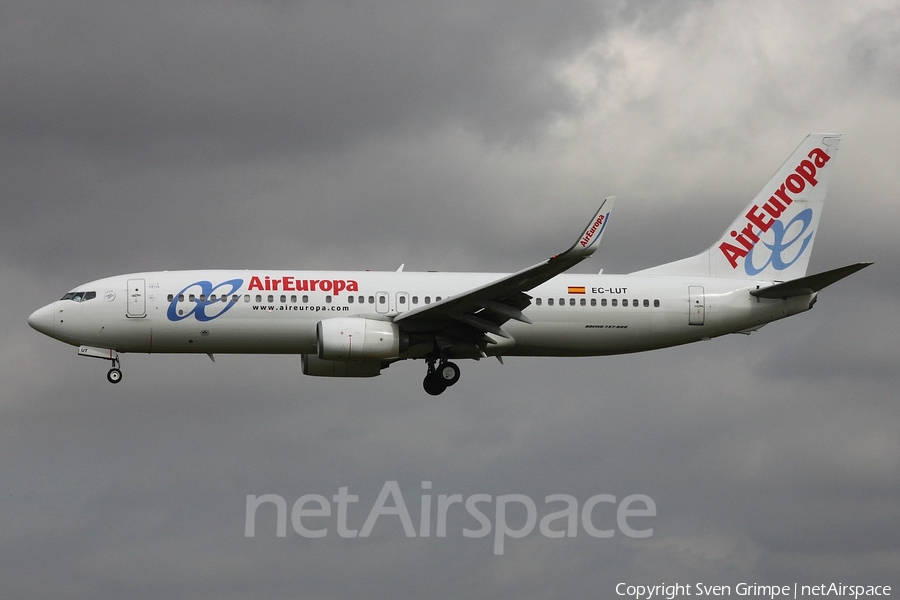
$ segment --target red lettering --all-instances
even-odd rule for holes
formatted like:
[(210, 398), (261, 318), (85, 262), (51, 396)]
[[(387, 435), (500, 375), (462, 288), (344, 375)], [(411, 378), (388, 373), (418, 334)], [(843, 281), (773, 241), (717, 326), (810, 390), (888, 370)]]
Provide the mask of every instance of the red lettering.
[(775, 191), (775, 196), (782, 200), (786, 206), (791, 204), (793, 201), (787, 194), (785, 190), (785, 184), (782, 184), (779, 189)]
[(817, 180), (815, 179), (816, 167), (808, 160), (803, 160), (796, 170), (797, 173), (813, 186), (817, 186)]
[(768, 214), (777, 219), (784, 212), (785, 207), (775, 196), (771, 196), (769, 200), (763, 207), (763, 208)]
[[(745, 248), (749, 251), (753, 249), (754, 243), (747, 239), (743, 234), (739, 234), (735, 231), (731, 231), (731, 235)], [(752, 228), (752, 224), (748, 226)]]
[(802, 192), (805, 188), (806, 184), (803, 178), (796, 174), (797, 173), (793, 173), (787, 177), (785, 181), (785, 185), (790, 192), (796, 194)]
[(737, 258), (745, 257), (747, 255), (748, 251), (728, 243), (723, 242), (719, 247), (733, 268), (737, 268)]
[(767, 221), (763, 220), (765, 215), (757, 214), (759, 207), (755, 205), (745, 215), (748, 220), (759, 228), (763, 232), (769, 231), (774, 221), (772, 218)]
[[(816, 186), (818, 182), (816, 178), (817, 170), (822, 168), (831, 158), (822, 148), (813, 148), (808, 154), (809, 160), (803, 159), (793, 172), (789, 174), (781, 185), (761, 208), (754, 204), (745, 215), (747, 222), (741, 231), (734, 230), (729, 233), (743, 248), (724, 242), (718, 246), (733, 268), (737, 268), (737, 260), (747, 255), (760, 240), (760, 235), (770, 229), (775, 221), (781, 217), (785, 211), (794, 201), (787, 193), (798, 194), (804, 191), (807, 185)], [(582, 245), (586, 245), (589, 235), (584, 238)], [(758, 232), (754, 230), (754, 225), (758, 228)]]
[(820, 148), (813, 148), (808, 155), (809, 158), (813, 160), (816, 168), (821, 168), (830, 160), (830, 156), (823, 150)]
[(582, 247), (586, 247), (590, 242), (591, 239), (598, 228), (603, 222), (605, 215), (600, 215), (595, 221), (584, 236), (581, 241)]
[(759, 236), (753, 231), (753, 224), (749, 223), (744, 227), (741, 233), (752, 241), (753, 245), (760, 240)]
[(262, 278), (254, 275), (249, 278), (248, 290), (283, 291), (290, 292), (296, 291), (300, 292), (315, 291), (332, 292), (336, 295), (343, 291), (355, 292), (359, 291), (359, 285), (357, 281), (340, 279), (329, 280), (305, 279), (297, 279), (291, 276), (284, 276), (274, 279), (269, 276)]

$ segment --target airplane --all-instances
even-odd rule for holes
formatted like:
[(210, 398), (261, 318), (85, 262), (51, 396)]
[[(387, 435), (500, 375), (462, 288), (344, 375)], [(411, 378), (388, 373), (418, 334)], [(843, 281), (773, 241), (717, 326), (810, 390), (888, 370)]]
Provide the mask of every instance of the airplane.
[(820, 290), (873, 263), (858, 263), (808, 276), (806, 272), (841, 134), (810, 134), (711, 247), (694, 256), (628, 274), (578, 274), (564, 273), (593, 254), (606, 230), (615, 198), (606, 198), (570, 249), (513, 274), (445, 272), (380, 272), (361, 271), (221, 270), (144, 272), (106, 278), (81, 285), (29, 316), (28, 323), (37, 331), (78, 348), (78, 355), (111, 361), (107, 379), (113, 384), (122, 381), (120, 353), (205, 353), (213, 360), (221, 353), (300, 354), (303, 374), (327, 377), (374, 377), (398, 360), (423, 359), (428, 369), (422, 386), (429, 395), (439, 395), (459, 381), (460, 369), (452, 360), (521, 356), (597, 356), (639, 352), (705, 340), (731, 333), (750, 334), (768, 323), (812, 309)]

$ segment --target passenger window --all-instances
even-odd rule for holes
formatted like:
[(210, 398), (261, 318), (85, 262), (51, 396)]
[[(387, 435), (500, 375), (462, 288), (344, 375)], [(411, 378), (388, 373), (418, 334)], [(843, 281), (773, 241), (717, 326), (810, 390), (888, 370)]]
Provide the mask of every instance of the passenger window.
[[(217, 296), (214, 294), (209, 297), (209, 301), (212, 302), (218, 301), (217, 300)], [(201, 298), (202, 300), (202, 295)]]
[(535, 301), (535, 303), (537, 306), (541, 306), (542, 304), (542, 299), (540, 298), (536, 298)]
[(431, 299), (430, 296), (425, 296), (424, 298), (424, 302), (425, 304), (429, 304), (431, 303)]
[(190, 294), (188, 298), (190, 302), (195, 302), (196, 298), (194, 294)]
[(262, 296), (260, 295), (256, 295), (256, 299), (254, 300), (258, 303), (261, 303), (262, 301)]
[(326, 299), (325, 297), (326, 303), (332, 303), (332, 296), (330, 295), (326, 295)]
[(554, 305), (554, 299), (552, 298), (548, 298), (547, 302), (549, 307)]
[(309, 299), (308, 295), (303, 295), (301, 299), (302, 301), (302, 303), (306, 304), (308, 303)]
[(178, 298), (179, 303), (180, 302), (184, 302), (185, 298), (183, 294), (180, 294)]
[(378, 301), (379, 304), (385, 304), (386, 302), (386, 297), (384, 296), (379, 296)]
[(348, 298), (348, 302), (349, 304), (353, 304), (354, 302), (354, 298), (353, 296), (349, 296)]
[(655, 299), (654, 302), (654, 307), (658, 308), (660, 305), (660, 301), (657, 299)]
[(244, 301), (245, 303), (249, 303), (251, 300), (251, 298), (249, 294), (248, 295), (244, 295)]
[(595, 298), (592, 298), (590, 302), (590, 304), (592, 307), (596, 307), (597, 306), (597, 302)]
[(268, 295), (267, 298), (267, 302), (269, 303), (273, 303), (274, 301), (274, 295)]
[(607, 305), (607, 299), (603, 298), (605, 299), (601, 299), (601, 305), (602, 307), (606, 307)]
[(375, 299), (374, 296), (369, 296), (368, 298), (368, 302), (369, 304), (373, 304), (375, 303)]
[(418, 296), (412, 296), (412, 304), (418, 304)]
[(649, 301), (648, 299), (644, 299), (643, 302), (643, 306), (645, 307), (649, 307)]
[(439, 296), (438, 295), (435, 299), (436, 302), (440, 302), (441, 301), (441, 297)]
[(399, 304), (406, 304), (406, 297), (404, 296), (400, 296), (399, 299)]
[(574, 298), (570, 298), (569, 302), (570, 306), (575, 306), (576, 304), (576, 302)]
[(586, 299), (582, 298), (581, 300), (580, 298), (580, 305), (582, 306), (586, 306)]
[(280, 302), (282, 303), (286, 303), (287, 299), (285, 295), (281, 295), (280, 298)]
[(174, 299), (174, 295), (170, 294), (167, 297), (167, 301), (170, 302), (172, 302)]
[(560, 298), (559, 301), (559, 306), (565, 306), (565, 298)]
[(611, 302), (611, 306), (616, 307), (617, 305), (617, 299), (612, 299)]
[(292, 294), (290, 300), (292, 304), (296, 304), (297, 302), (297, 296)]

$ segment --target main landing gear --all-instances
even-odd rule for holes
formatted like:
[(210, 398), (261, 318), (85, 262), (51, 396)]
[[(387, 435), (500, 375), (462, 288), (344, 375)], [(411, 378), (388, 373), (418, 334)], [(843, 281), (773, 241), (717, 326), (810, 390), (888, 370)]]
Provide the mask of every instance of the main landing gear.
[(430, 395), (437, 396), (444, 392), (448, 386), (449, 387), (455, 384), (460, 379), (460, 368), (455, 364), (444, 359), (442, 359), (435, 368), (435, 359), (428, 359), (428, 372), (423, 382), (423, 386), (426, 392)]

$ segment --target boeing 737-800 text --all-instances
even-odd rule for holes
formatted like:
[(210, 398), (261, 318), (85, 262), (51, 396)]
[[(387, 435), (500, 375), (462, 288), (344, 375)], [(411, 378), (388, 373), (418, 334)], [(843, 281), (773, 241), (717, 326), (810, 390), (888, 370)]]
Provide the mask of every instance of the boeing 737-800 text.
[(594, 356), (638, 352), (693, 342), (730, 333), (749, 333), (770, 322), (811, 309), (820, 290), (872, 263), (858, 263), (807, 277), (806, 272), (840, 138), (838, 134), (810, 134), (716, 242), (696, 256), (626, 275), (563, 274), (593, 253), (607, 228), (614, 198), (607, 198), (569, 250), (514, 274), (413, 272), (249, 271), (219, 270), (135, 273), (94, 281), (80, 286), (28, 317), (35, 330), (77, 347), (79, 355), (110, 360), (109, 382), (121, 381), (119, 353), (241, 353), (300, 353), (303, 374), (333, 377), (372, 377), (398, 360), (423, 359), (428, 366), (423, 388), (434, 396), (458, 382), (460, 370), (452, 360), (512, 356)]

